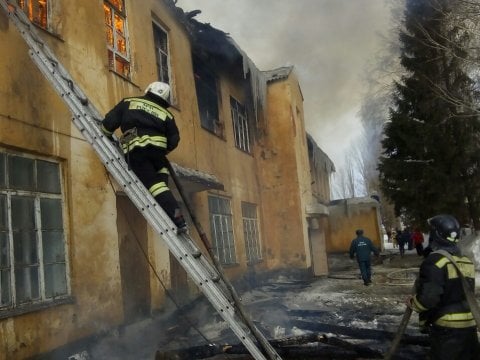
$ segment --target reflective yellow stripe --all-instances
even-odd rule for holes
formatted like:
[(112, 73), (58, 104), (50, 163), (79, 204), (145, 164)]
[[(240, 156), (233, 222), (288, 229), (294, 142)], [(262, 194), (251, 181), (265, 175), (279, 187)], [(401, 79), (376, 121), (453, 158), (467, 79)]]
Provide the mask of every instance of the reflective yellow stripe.
[[(445, 257), (440, 258), (435, 264), (438, 268), (444, 268), (442, 267), (451, 262), (450, 261), (448, 258), (447, 258)], [(470, 263), (471, 265), (471, 261), (466, 257), (460, 257), (453, 255), (452, 256), (456, 263)]]
[[(473, 263), (466, 257), (453, 256), (453, 258), (457, 264), (460, 270), (465, 277), (475, 278), (475, 271)], [(447, 257), (443, 257), (434, 264), (441, 269), (446, 265), (447, 269), (448, 277), (449, 279), (458, 278), (458, 274), (454, 266)]]
[(465, 313), (460, 313), (448, 314), (444, 315), (435, 321), (435, 324), (441, 326), (453, 328), (463, 328), (468, 327), (475, 326), (476, 323), (471, 312), (467, 312)]
[(144, 136), (135, 138), (129, 142), (125, 144), (122, 144), (122, 147), (125, 154), (129, 151), (130, 151), (136, 147), (144, 147), (148, 145), (153, 145), (162, 148), (166, 149), (167, 145), (167, 141), (166, 137), (162, 136), (157, 136), (144, 135)]
[(157, 172), (161, 174), (165, 174), (169, 175), (170, 174), (168, 168), (164, 167)]
[(108, 135), (112, 135), (114, 133), (105, 128), (103, 124), (102, 123), (101, 129), (104, 134)]
[(153, 102), (144, 99), (134, 98), (126, 99), (124, 100), (129, 103), (129, 110), (141, 110), (146, 112), (162, 120), (166, 120), (166, 119), (171, 117), (170, 113), (165, 109), (158, 105)]
[(420, 312), (428, 310), (427, 308), (426, 308), (418, 301), (416, 296), (414, 296), (412, 300), (412, 309), (417, 312)]
[(169, 189), (165, 182), (160, 182), (155, 184), (151, 187), (150, 187), (149, 191), (154, 197), (166, 191), (169, 191)]

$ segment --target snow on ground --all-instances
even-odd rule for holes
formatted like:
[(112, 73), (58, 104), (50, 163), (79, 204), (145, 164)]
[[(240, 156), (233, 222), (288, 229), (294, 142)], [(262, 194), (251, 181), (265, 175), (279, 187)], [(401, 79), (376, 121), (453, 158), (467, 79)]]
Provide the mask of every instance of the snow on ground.
[[(404, 301), (412, 291), (414, 281), (423, 257), (417, 255), (415, 250), (406, 251), (404, 258), (400, 257), (398, 249), (387, 243), (380, 257), (373, 262), (373, 286), (364, 286), (359, 274), (358, 265), (345, 254), (328, 256), (330, 276), (304, 281), (280, 276), (259, 287), (239, 294), (247, 311), (261, 332), (270, 339), (287, 337), (310, 333), (322, 334), (331, 337), (336, 337), (385, 352), (392, 341), (382, 336), (396, 332), (406, 308)], [(188, 321), (177, 321), (169, 325), (156, 319), (145, 322), (144, 329), (140, 326), (128, 328), (121, 334), (117, 334), (99, 342), (89, 350), (93, 359), (132, 360), (154, 359), (155, 350), (183, 349), (208, 343), (227, 344), (239, 344), (238, 340), (227, 325), (206, 301), (200, 301), (192, 308), (181, 313)], [(407, 358), (412, 360), (425, 358), (426, 346), (404, 345), (399, 351)], [(405, 333), (414, 337), (425, 338), (418, 330), (418, 316), (413, 314)], [(369, 332), (373, 334), (371, 339), (355, 339), (351, 332), (360, 334)], [(206, 315), (199, 318), (199, 314)]]

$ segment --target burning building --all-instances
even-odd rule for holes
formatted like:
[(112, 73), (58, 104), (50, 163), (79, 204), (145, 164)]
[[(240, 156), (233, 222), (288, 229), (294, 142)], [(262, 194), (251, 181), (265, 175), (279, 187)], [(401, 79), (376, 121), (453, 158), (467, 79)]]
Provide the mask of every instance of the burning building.
[[(92, 102), (105, 112), (122, 98), (142, 93), (147, 84), (155, 80), (167, 82), (172, 86), (171, 107), (181, 134), (180, 146), (169, 156), (199, 222), (205, 225), (215, 255), (232, 281), (256, 280), (281, 272), (303, 277), (328, 274), (325, 251), (328, 229), (329, 177), (335, 167), (305, 133), (302, 91), (292, 67), (262, 72), (226, 33), (194, 19), (195, 12), (187, 14), (170, 0), (149, 0), (138, 2), (123, 0), (106, 0), (102, 2), (33, 0), (17, 2), (32, 21), (39, 36), (54, 52)], [(42, 354), (83, 341), (104, 331), (142, 318), (163, 309), (167, 288), (182, 302), (187, 302), (199, 293), (184, 271), (106, 170), (80, 132), (72, 125), (70, 112), (29, 58), (27, 48), (3, 11), (0, 15), (0, 41), (2, 45), (1, 71), (0, 126), (0, 359), (20, 359)]]

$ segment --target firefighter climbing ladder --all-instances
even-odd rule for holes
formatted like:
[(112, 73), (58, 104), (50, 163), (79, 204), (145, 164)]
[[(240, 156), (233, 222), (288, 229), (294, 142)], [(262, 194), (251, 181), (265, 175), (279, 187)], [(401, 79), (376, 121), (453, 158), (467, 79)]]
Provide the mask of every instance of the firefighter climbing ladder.
[[(53, 86), (72, 112), (72, 120), (75, 125), (91, 145), (104, 165), (152, 227), (165, 241), (169, 249), (217, 311), (255, 359), (281, 359), (274, 349), (256, 328), (252, 329), (247, 326), (247, 322), (237, 314), (235, 304), (225, 295), (226, 291), (218, 272), (215, 268), (202, 254), (191, 238), (187, 234), (176, 235), (176, 227), (170, 219), (135, 175), (129, 169), (120, 151), (103, 134), (98, 125), (102, 117), (79, 87), (74, 82), (67, 71), (56, 58), (52, 52), (39, 36), (36, 30), (22, 10), (14, 3), (7, 0), (0, 0), (0, 4), (29, 47), (29, 55), (46, 78)], [(263, 348), (263, 353), (259, 347)]]

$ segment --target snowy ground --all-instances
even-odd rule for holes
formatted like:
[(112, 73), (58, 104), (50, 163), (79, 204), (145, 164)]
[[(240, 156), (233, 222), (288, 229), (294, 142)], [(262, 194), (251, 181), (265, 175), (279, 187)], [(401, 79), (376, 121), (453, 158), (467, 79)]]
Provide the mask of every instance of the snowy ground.
[[(415, 251), (407, 251), (405, 258), (400, 258), (397, 249), (390, 249), (388, 247), (373, 267), (373, 286), (364, 286), (359, 274), (357, 263), (349, 259), (347, 254), (329, 257), (330, 276), (307, 282), (281, 277), (273, 280), (263, 286), (241, 294), (242, 301), (258, 328), (270, 339), (281, 338), (316, 333), (345, 340), (383, 352), (388, 349), (391, 339), (382, 338), (383, 333), (394, 333), (397, 329), (405, 309), (404, 300), (411, 291), (414, 279), (410, 271), (417, 271), (422, 258), (417, 256)], [(206, 301), (200, 301), (192, 310), (183, 312), (181, 319), (167, 323), (157, 319), (148, 319), (143, 322), (126, 327), (121, 333), (116, 333), (103, 339), (89, 349), (89, 359), (106, 359), (133, 360), (154, 359), (156, 350), (170, 350), (186, 348), (207, 343), (234, 344), (240, 343), (228, 327)], [(411, 346), (407, 350), (407, 359), (424, 358), (425, 347)], [(348, 334), (352, 329), (364, 334), (371, 330), (380, 330), (379, 335), (374, 333), (366, 339), (357, 339)], [(419, 337), (420, 335), (416, 327), (416, 318), (414, 315), (406, 332)], [(380, 339), (369, 339), (376, 336)]]
[[(388, 350), (393, 335), (397, 330), (405, 310), (404, 300), (411, 293), (418, 268), (423, 258), (417, 255), (415, 250), (407, 251), (403, 259), (399, 255), (399, 251), (387, 243), (380, 259), (375, 260), (373, 268), (373, 286), (364, 286), (360, 278), (357, 263), (349, 259), (347, 254), (329, 256), (330, 276), (307, 282), (281, 277), (272, 280), (267, 284), (241, 294), (242, 302), (260, 331), (270, 339), (279, 339), (313, 333), (347, 342), (370, 349), (381, 355)], [(206, 301), (199, 301), (191, 309), (182, 311), (182, 317), (173, 319), (164, 314), (163, 317), (149, 319), (127, 327), (120, 333), (115, 333), (99, 341), (88, 349), (88, 359), (137, 360), (155, 359), (155, 351), (184, 349), (209, 343), (222, 344), (240, 344), (239, 340)], [(398, 359), (424, 359), (427, 350), (426, 337), (418, 332), (418, 316), (413, 314), (405, 333), (414, 341), (401, 344), (398, 353)], [(223, 354), (219, 359), (231, 358)]]

